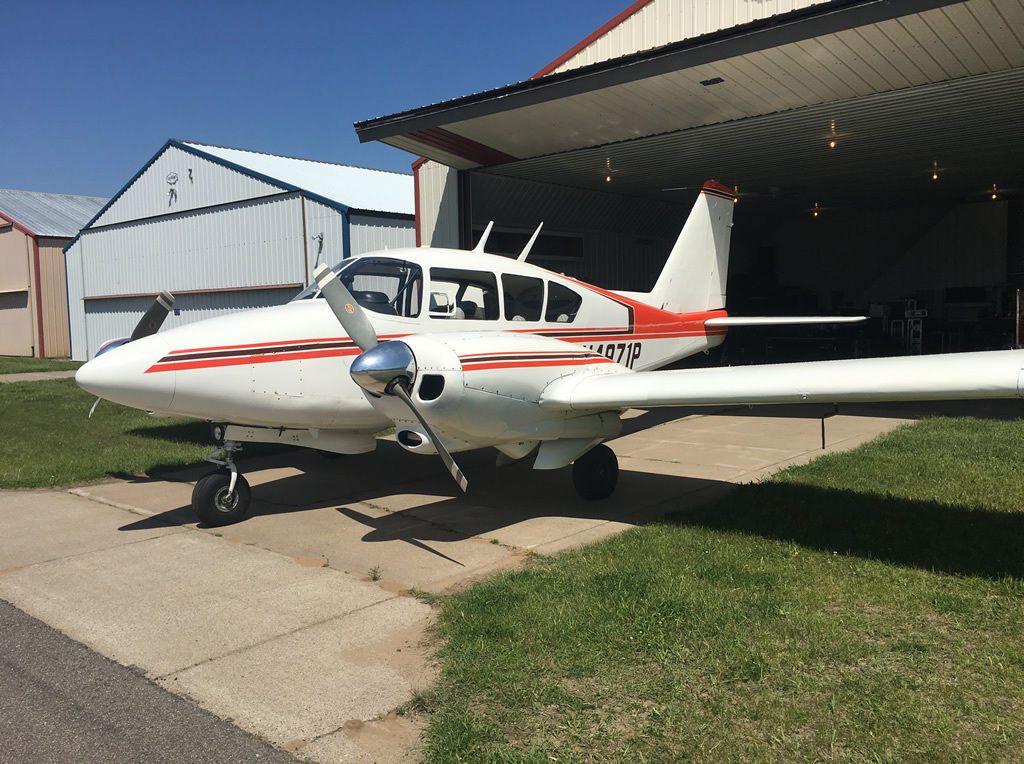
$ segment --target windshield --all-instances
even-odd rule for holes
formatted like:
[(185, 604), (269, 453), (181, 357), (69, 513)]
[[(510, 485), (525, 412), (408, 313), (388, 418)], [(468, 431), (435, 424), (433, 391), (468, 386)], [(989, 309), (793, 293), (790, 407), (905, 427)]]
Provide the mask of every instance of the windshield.
[[(358, 303), (367, 310), (387, 315), (411, 317), (420, 315), (423, 281), (421, 268), (416, 264), (392, 258), (364, 257), (344, 261), (333, 268)], [(314, 282), (292, 300), (320, 299), (319, 287)]]

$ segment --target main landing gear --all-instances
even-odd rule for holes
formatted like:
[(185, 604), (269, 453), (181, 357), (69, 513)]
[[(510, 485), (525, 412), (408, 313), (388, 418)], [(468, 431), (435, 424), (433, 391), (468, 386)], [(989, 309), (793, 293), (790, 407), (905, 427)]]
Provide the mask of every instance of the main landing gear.
[(207, 461), (217, 464), (220, 468), (206, 475), (196, 483), (192, 496), (192, 507), (199, 521), (208, 526), (221, 526), (238, 522), (248, 514), (251, 501), (251, 489), (243, 475), (238, 471), (234, 461), (234, 454), (241, 449), (239, 444), (233, 441), (224, 441), (222, 445), (207, 456)]
[(614, 492), (618, 478), (618, 466), (616, 454), (607, 445), (599, 444), (577, 459), (572, 465), (572, 478), (574, 486), (581, 497), (588, 500), (599, 500), (607, 498)]

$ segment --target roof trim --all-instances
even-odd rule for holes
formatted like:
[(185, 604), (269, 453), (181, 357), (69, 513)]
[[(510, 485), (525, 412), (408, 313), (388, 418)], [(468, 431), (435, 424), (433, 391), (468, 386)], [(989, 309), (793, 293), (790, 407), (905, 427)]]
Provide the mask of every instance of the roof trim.
[(339, 162), (334, 162), (307, 157), (276, 153), (234, 146), (207, 143), (201, 141), (176, 139), (183, 143), (187, 143), (194, 147), (204, 147), (224, 149), (260, 155), (335, 166), (399, 175), (408, 177), (411, 173)]
[(548, 75), (560, 66), (616, 27), (651, 3), (654, 0), (636, 0), (631, 5), (609, 20), (532, 75), (529, 79), (533, 80)]
[(383, 139), (567, 97), (790, 43), (957, 3), (964, 0), (833, 0), (824, 3), (750, 22), (745, 24), (563, 72), (557, 73), (446, 101), (354, 123), (359, 142)]
[[(1, 219), (11, 224), (15, 229), (32, 238), (36, 238), (38, 235), (33, 231), (23, 224), (1, 211), (0, 212), (0, 219)], [(55, 237), (47, 237), (51, 239)]]
[[(88, 229), (139, 179), (168, 148), (173, 147), (268, 184), (286, 191), (299, 191), (307, 198), (346, 214), (350, 207), (312, 192), (263, 174), (210, 153), (205, 152), (181, 139), (169, 139), (131, 178), (69, 242), (63, 249), (64, 254), (78, 241), (82, 232)], [(247, 152), (247, 149), (234, 149)], [(393, 173), (401, 176), (406, 173)]]

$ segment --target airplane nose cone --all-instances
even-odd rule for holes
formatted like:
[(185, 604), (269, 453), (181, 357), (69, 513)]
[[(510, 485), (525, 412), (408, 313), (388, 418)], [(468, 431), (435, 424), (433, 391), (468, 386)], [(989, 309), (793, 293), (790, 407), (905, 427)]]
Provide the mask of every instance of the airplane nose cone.
[(147, 372), (149, 368), (168, 352), (168, 345), (155, 335), (126, 344), (108, 351), (81, 366), (75, 374), (76, 383), (86, 391), (98, 397), (130, 407), (152, 411), (168, 411), (174, 396), (176, 372)]

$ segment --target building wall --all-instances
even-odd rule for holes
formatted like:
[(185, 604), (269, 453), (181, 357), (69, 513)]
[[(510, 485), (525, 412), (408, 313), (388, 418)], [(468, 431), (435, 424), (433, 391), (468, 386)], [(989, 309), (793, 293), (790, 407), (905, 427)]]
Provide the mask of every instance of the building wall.
[(415, 246), (415, 226), (414, 221), (404, 218), (350, 214), (350, 234), (351, 256), (389, 249)]
[(65, 238), (39, 238), (38, 243), (39, 250), (42, 317), (42, 328), (46, 357), (62, 358), (70, 356), (70, 340), (68, 320), (67, 289), (66, 269), (63, 248), (69, 241)]
[[(183, 150), (171, 146), (166, 149), (140, 177), (136, 179), (112, 205), (92, 225), (97, 226), (122, 222), (280, 193), (282, 189)], [(167, 182), (172, 172), (178, 177), (173, 185)]]
[(32, 356), (34, 350), (30, 268), (32, 239), (10, 225), (0, 228), (0, 355)]
[(277, 304), (286, 301), (307, 283), (309, 254), (303, 236), (302, 198), (294, 193), (186, 212), (155, 219), (132, 221), (84, 232), (66, 254), (73, 358), (86, 361), (105, 340), (128, 335), (156, 292), (169, 291), (176, 295), (176, 315), (168, 318), (167, 327), (243, 308)]
[(653, 0), (642, 8), (555, 68), (553, 72), (561, 72), (687, 39), (825, 2), (827, 0)]
[(470, 198), (468, 202), (473, 224), (477, 229), (493, 219), (496, 226), (518, 228), (530, 232), (543, 220), (543, 232), (583, 236), (583, 258), (576, 272), (578, 276), (596, 285), (613, 289), (646, 291), (652, 286), (693, 204), (693, 195), (682, 195), (678, 204), (528, 181), (483, 173), (472, 173), (470, 177)]
[(417, 208), (419, 232), (419, 244), (423, 246), (444, 247), (457, 247), (459, 243), (459, 220), (458, 175), (457, 171), (447, 166), (434, 161), (427, 161), (416, 169)]
[(296, 193), (282, 196), (240, 202), (224, 207), (186, 212), (165, 218), (135, 221), (96, 230), (85, 230), (81, 236), (84, 264), (84, 298), (117, 295), (153, 294), (163, 290), (174, 292), (305, 284), (306, 274), (300, 199)]
[[(234, 292), (177, 295), (172, 313), (168, 315), (162, 330), (244, 310), (267, 307), (286, 303), (298, 292), (297, 288), (264, 290), (257, 289)], [(83, 314), (88, 326), (88, 354), (78, 352), (76, 345), (75, 360), (85, 360), (94, 356), (100, 345), (108, 339), (129, 336), (143, 313), (152, 303), (152, 296), (86, 300), (83, 304)]]

